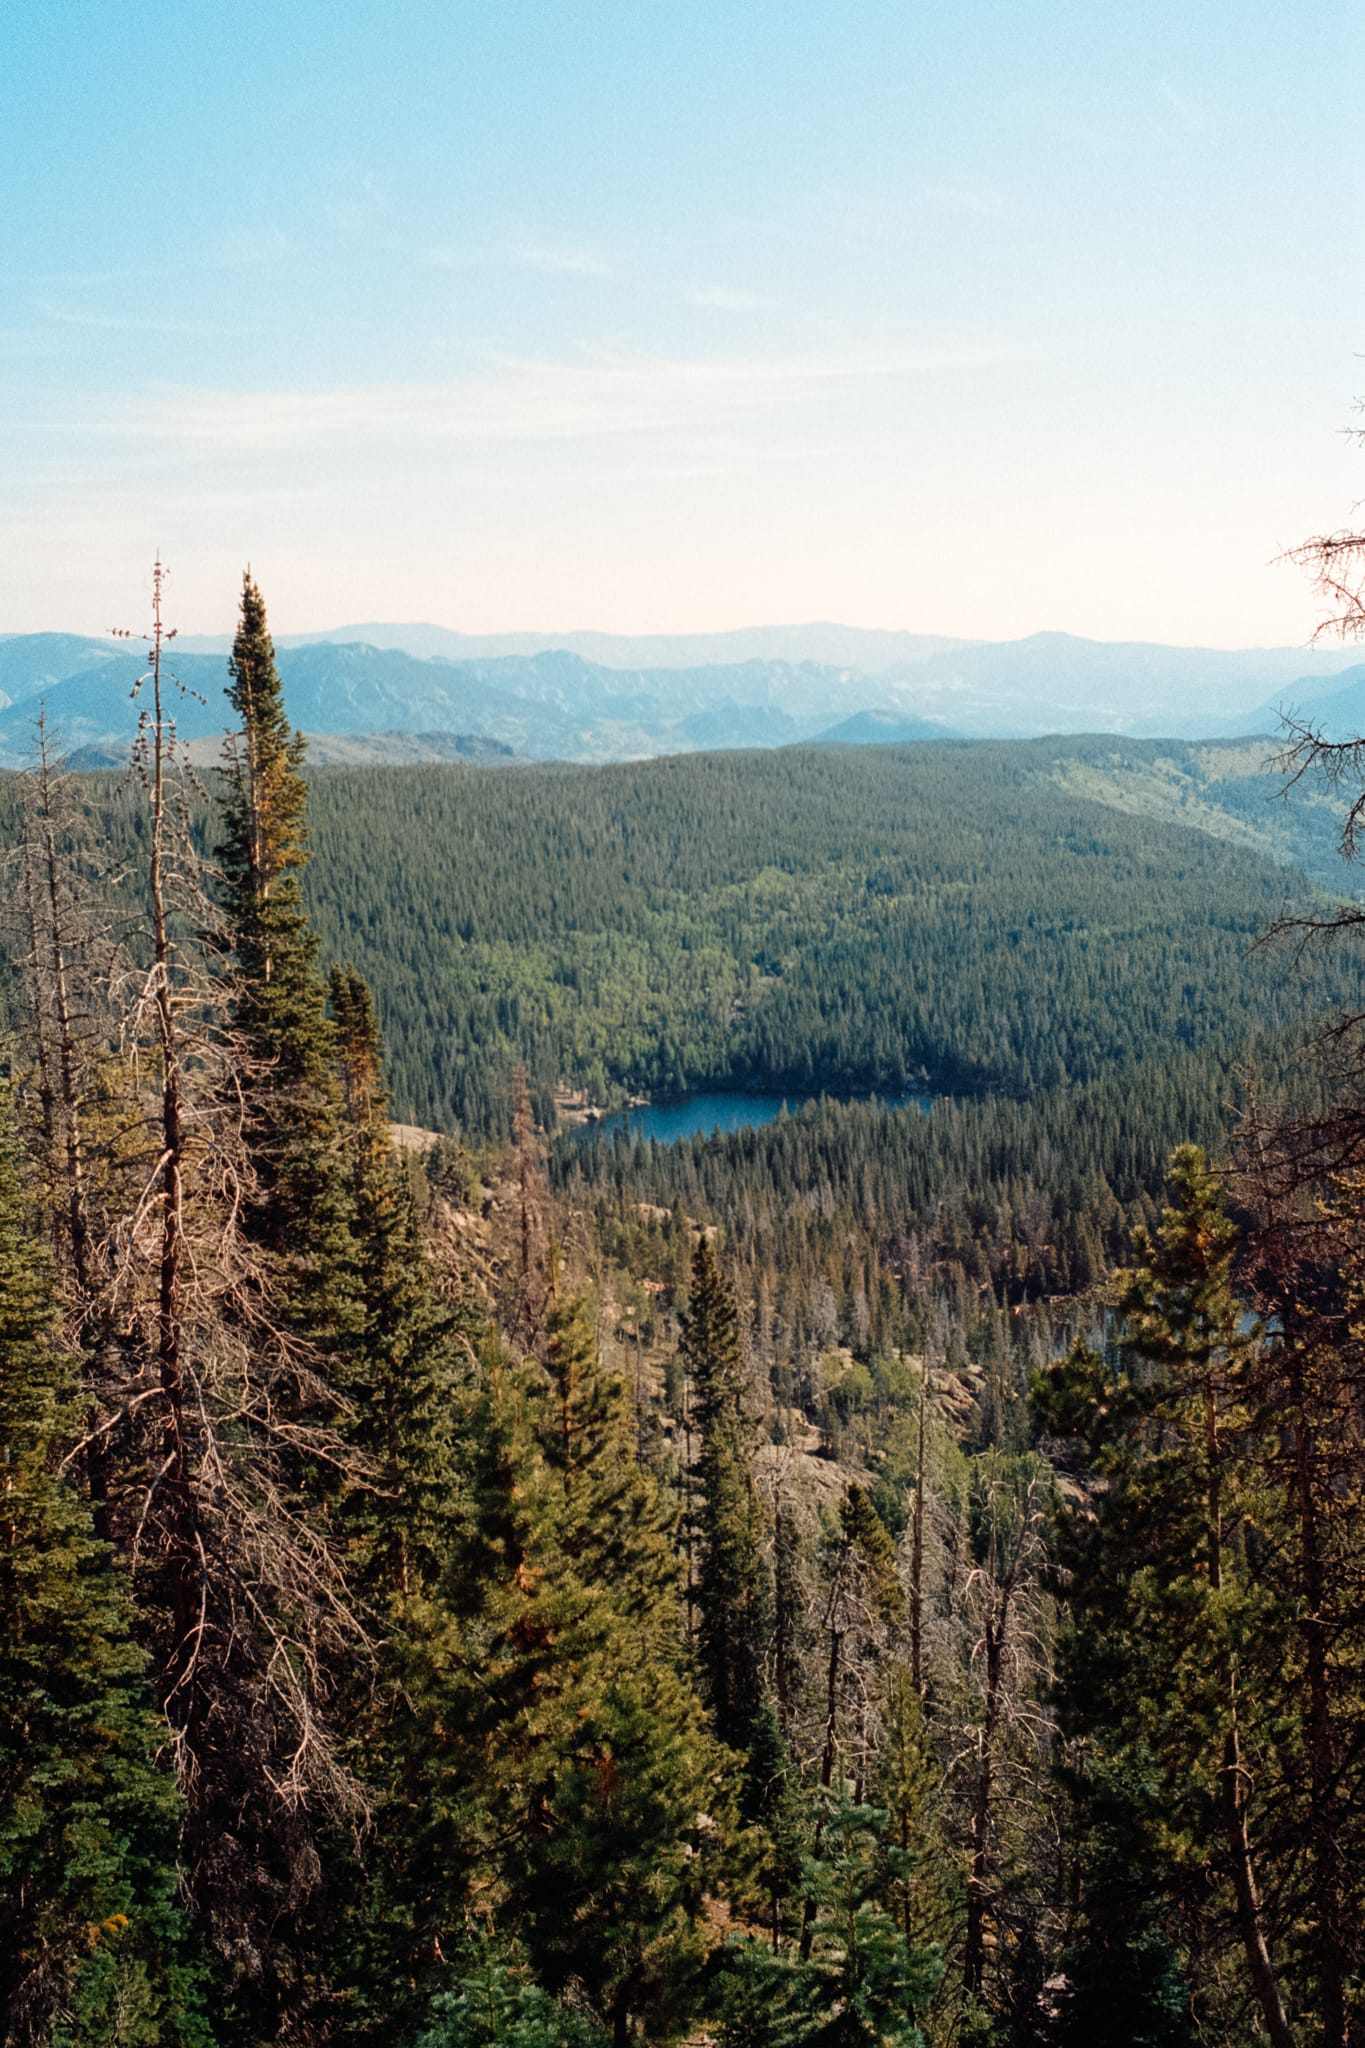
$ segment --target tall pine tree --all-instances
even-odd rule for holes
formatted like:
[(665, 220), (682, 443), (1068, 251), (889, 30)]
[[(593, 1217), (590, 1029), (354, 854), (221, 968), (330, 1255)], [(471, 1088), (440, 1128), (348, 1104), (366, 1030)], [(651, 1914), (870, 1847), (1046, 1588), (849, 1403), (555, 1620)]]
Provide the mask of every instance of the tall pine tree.
[(262, 595), (248, 571), (244, 578), (238, 626), (229, 663), (229, 699), (239, 723), (225, 754), (224, 837), (218, 851), (228, 945), (240, 978), (235, 1020), (243, 1052), (248, 1141), (256, 1180), (248, 1201), (248, 1235), (271, 1269), (277, 1314), (312, 1343), (329, 1348), (355, 1332), (358, 1318), (347, 1176), (338, 1170), (342, 1146), (336, 1039), (317, 962), (317, 942), (301, 895), (300, 874), (308, 859), (303, 736), (289, 727)]
[(753, 1481), (751, 1427), (745, 1412), (744, 1362), (735, 1297), (716, 1261), (709, 1237), (703, 1231), (694, 1254), (688, 1310), (683, 1319), (682, 1360), (690, 1380), (700, 1444), (695, 1474), (699, 1552), (696, 1592), (700, 1656), (715, 1728), (722, 1740), (738, 1748), (746, 1745), (764, 1694), (764, 1662), (772, 1621), (771, 1572), (765, 1552), (765, 1516)]
[(388, 1121), (381, 1038), (369, 987), (355, 969), (338, 965), (331, 972), (330, 989), (343, 1089), (344, 1155), (359, 1295), (359, 1329), (349, 1352), (345, 1389), (353, 1418), (351, 1433), (379, 1476), (378, 1490), (357, 1490), (348, 1503), (348, 1541), (362, 1550), (353, 1570), (372, 1601), (406, 1602), (431, 1589), (444, 1565), (456, 1487), (452, 1441), (455, 1317), (439, 1300), (423, 1237), (414, 1173), (394, 1147)]
[(1077, 1446), (1087, 1494), (1061, 1514), (1060, 1561), (1068, 1573), (1072, 1620), (1061, 1654), (1063, 1727), (1091, 1744), (1080, 1793), (1098, 1815), (1088, 1919), (1092, 1942), (1111, 1948), (1114, 1968), (1153, 1958), (1154, 2038), (1162, 2039), (1169, 1970), (1159, 1923), (1126, 1930), (1112, 1925), (1112, 1903), (1126, 1867), (1142, 1856), (1149, 1907), (1162, 1891), (1204, 1908), (1203, 1932), (1187, 1962), (1206, 1979), (1219, 1937), (1207, 1916), (1209, 1866), (1220, 1874), (1249, 1992), (1274, 2048), (1292, 2048), (1296, 2037), (1283, 1988), (1283, 1957), (1266, 1900), (1261, 1838), (1285, 1792), (1286, 1752), (1272, 1714), (1285, 1652), (1283, 1617), (1252, 1563), (1265, 1541), (1265, 1500), (1246, 1404), (1248, 1365), (1257, 1340), (1231, 1287), (1237, 1233), (1223, 1206), (1220, 1185), (1198, 1147), (1181, 1146), (1170, 1164), (1170, 1202), (1154, 1234), (1139, 1234), (1140, 1264), (1124, 1277), (1119, 1371), (1080, 1345), (1035, 1385), (1037, 1412), (1057, 1439)]

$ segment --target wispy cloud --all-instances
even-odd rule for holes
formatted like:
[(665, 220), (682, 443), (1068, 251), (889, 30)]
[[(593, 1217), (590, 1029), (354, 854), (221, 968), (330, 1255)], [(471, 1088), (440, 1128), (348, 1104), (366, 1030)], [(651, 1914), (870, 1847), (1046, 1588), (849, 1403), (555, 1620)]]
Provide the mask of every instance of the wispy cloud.
[(589, 247), (562, 246), (537, 242), (509, 244), (504, 253), (507, 260), (517, 265), (548, 274), (601, 279), (613, 277), (616, 273), (616, 266), (602, 253)]
[(306, 390), (233, 391), (177, 387), (155, 390), (85, 428), (67, 421), (65, 431), (154, 439), (198, 450), (316, 445), (339, 442), (430, 443), (539, 443), (704, 429), (740, 418), (808, 406), (839, 389), (979, 370), (1037, 358), (1038, 350), (985, 341), (879, 353), (716, 361), (685, 361), (629, 356), (599, 356), (579, 361), (504, 360), (459, 378), (422, 383), (352, 385)]
[(686, 291), (683, 296), (686, 303), (699, 307), (739, 313), (776, 311), (776, 302), (766, 295), (749, 290), (710, 285), (704, 285)]
[(941, 211), (960, 216), (982, 219), (1001, 219), (1013, 210), (1009, 198), (997, 188), (989, 184), (968, 179), (949, 179), (921, 183), (917, 189), (921, 198)]
[(233, 331), (218, 322), (189, 320), (153, 312), (137, 313), (91, 306), (67, 306), (41, 299), (34, 302), (33, 312), (40, 320), (60, 325), (103, 332), (138, 334), (168, 334), (199, 337), (218, 336)]

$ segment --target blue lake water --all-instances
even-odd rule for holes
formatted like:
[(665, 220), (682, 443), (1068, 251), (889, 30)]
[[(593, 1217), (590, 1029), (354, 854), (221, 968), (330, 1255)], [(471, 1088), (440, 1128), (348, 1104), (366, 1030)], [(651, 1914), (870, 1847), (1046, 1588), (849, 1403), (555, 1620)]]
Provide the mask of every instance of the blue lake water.
[[(623, 1131), (661, 1143), (673, 1143), (693, 1136), (728, 1133), (773, 1122), (785, 1111), (796, 1112), (805, 1102), (821, 1099), (816, 1095), (751, 1093), (736, 1091), (701, 1092), (674, 1101), (660, 1102), (609, 1114), (596, 1122), (579, 1127), (577, 1137), (592, 1138)], [(916, 1105), (927, 1112), (931, 1097), (917, 1092), (877, 1097), (882, 1106), (892, 1110)]]

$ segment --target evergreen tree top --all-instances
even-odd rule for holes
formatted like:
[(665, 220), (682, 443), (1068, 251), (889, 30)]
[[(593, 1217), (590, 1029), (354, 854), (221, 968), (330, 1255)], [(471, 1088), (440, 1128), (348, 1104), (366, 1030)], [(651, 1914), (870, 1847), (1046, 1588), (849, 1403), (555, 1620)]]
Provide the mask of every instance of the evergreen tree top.
[(244, 573), (238, 622), (228, 666), (230, 682), (227, 694), (244, 725), (269, 720), (273, 710), (283, 722), (283, 690), (276, 666), (273, 640), (269, 632), (264, 599), (248, 568)]
[(723, 1416), (741, 1420), (744, 1381), (743, 1352), (735, 1293), (717, 1263), (709, 1237), (703, 1231), (694, 1252), (688, 1308), (682, 1319), (683, 1354), (696, 1386), (698, 1419), (705, 1430)]
[(229, 909), (240, 924), (261, 915), (275, 885), (308, 861), (306, 818), (307, 788), (301, 773), (306, 743), (289, 725), (263, 598), (248, 569), (244, 576), (238, 624), (229, 663), (228, 698), (240, 722), (239, 731), (229, 738), (226, 763), (229, 791), (225, 808), (226, 837), (220, 853), (230, 890)]

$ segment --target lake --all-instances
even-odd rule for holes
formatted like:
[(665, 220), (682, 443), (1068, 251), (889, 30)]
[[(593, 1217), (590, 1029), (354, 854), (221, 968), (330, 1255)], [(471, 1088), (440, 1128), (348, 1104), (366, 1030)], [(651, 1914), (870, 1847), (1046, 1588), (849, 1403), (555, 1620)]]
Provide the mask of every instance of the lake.
[[(579, 1126), (574, 1134), (580, 1138), (594, 1138), (620, 1131), (661, 1143), (673, 1143), (699, 1134), (708, 1136), (764, 1125), (777, 1119), (785, 1110), (793, 1113), (809, 1101), (821, 1099), (819, 1094), (772, 1094), (735, 1091), (700, 1092), (674, 1101), (659, 1102), (609, 1114), (596, 1122)], [(895, 1109), (916, 1106), (927, 1112), (931, 1097), (915, 1092), (875, 1097), (884, 1108)], [(872, 1098), (831, 1097), (840, 1101)]]

